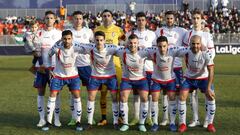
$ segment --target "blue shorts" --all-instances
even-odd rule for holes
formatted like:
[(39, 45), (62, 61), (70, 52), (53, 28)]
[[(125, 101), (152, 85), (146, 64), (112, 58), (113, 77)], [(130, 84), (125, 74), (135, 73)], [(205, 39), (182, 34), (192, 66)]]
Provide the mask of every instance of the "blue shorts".
[(45, 71), (46, 73), (45, 74), (41, 73), (38, 71), (36, 72), (35, 77), (34, 84), (32, 85), (36, 88), (45, 88), (47, 84), (51, 83), (50, 82), (49, 69), (46, 69)]
[(161, 89), (167, 90), (167, 92), (176, 92), (176, 86), (175, 81), (172, 81), (168, 83), (160, 83), (153, 80), (153, 84), (151, 86), (150, 92), (157, 92), (161, 91)]
[(180, 88), (182, 84), (183, 80), (183, 72), (182, 68), (175, 68), (174, 71), (176, 78), (175, 82), (176, 80), (176, 88)]
[(127, 90), (140, 90), (149, 91), (148, 81), (147, 79), (141, 80), (135, 80), (137, 81), (129, 80), (125, 80), (123, 78), (120, 86), (120, 90), (122, 91)]
[(146, 76), (149, 88), (149, 90), (152, 83), (152, 77), (151, 79), (152, 75), (152, 72), (146, 72)]
[[(188, 79), (186, 77), (186, 81), (185, 79), (182, 85), (181, 90), (181, 91), (188, 90), (193, 90), (200, 89), (202, 93), (205, 93), (207, 89), (208, 81), (207, 79), (202, 80)], [(214, 88), (212, 84), (211, 88), (214, 92)]]
[(53, 91), (58, 91), (62, 90), (63, 86), (66, 85), (68, 86), (70, 91), (80, 90), (81, 81), (80, 80), (78, 76), (77, 77), (68, 79), (54, 78), (51, 79), (50, 90)]
[(79, 76), (80, 80), (81, 79), (83, 87), (84, 86), (88, 86), (89, 84), (89, 80), (91, 76), (91, 66), (87, 66), (83, 67), (77, 67)]
[(89, 85), (87, 87), (88, 91), (100, 90), (99, 89), (99, 87), (103, 85), (103, 84), (107, 86), (108, 90), (110, 90), (112, 92), (117, 92), (118, 90), (117, 91), (118, 86), (118, 82), (116, 76), (113, 77), (104, 79), (103, 79), (91, 77), (89, 81)]

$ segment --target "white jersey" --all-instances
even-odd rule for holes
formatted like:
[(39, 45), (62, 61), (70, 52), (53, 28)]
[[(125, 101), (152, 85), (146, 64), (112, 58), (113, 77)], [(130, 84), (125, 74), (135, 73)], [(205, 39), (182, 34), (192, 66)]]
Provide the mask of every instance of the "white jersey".
[(98, 50), (94, 44), (80, 44), (77, 46), (79, 52), (85, 54), (90, 54), (91, 63), (92, 73), (91, 71), (91, 76), (96, 78), (103, 79), (112, 77), (116, 75), (115, 66), (113, 62), (113, 54), (114, 56), (117, 50), (118, 49), (116, 45), (110, 44), (106, 44), (104, 45), (104, 49), (101, 51)]
[[(156, 37), (155, 33), (152, 31), (147, 29), (143, 31), (135, 30), (132, 32), (128, 32), (127, 34), (127, 38), (133, 33), (137, 35), (139, 40), (139, 47), (143, 46), (143, 48), (152, 47), (152, 45), (155, 45), (154, 40), (155, 42)], [(154, 71), (153, 70), (153, 64), (151, 60), (146, 60), (145, 63), (145, 71), (150, 72)]]
[[(186, 29), (179, 27), (167, 28), (169, 27), (160, 27), (162, 28), (158, 28), (155, 32), (156, 36), (158, 37), (163, 36), (167, 37), (169, 46), (170, 47), (182, 46), (184, 44), (182, 43), (185, 35), (187, 31)], [(182, 58), (176, 57), (174, 61), (174, 68), (178, 68), (182, 67)]]
[[(73, 40), (74, 40), (81, 43), (86, 43), (84, 44), (90, 43), (91, 40), (93, 40), (93, 34), (92, 30), (85, 27), (84, 27), (79, 31), (75, 30), (74, 28), (72, 29), (71, 30), (73, 34)], [(79, 54), (77, 57), (76, 62), (76, 66), (79, 67), (89, 66), (90, 64), (90, 55), (88, 54)]]
[(116, 53), (119, 58), (120, 56), (122, 68), (122, 79), (127, 80), (140, 80), (145, 78), (146, 74), (145, 69), (144, 71), (145, 60), (148, 56), (148, 53), (146, 49), (142, 49), (138, 50), (139, 51), (134, 54), (132, 54), (129, 50), (129, 49), (121, 47), (121, 48), (118, 49), (117, 53)]
[(212, 33), (211, 35), (209, 32), (200, 31), (196, 31), (192, 29), (193, 30), (189, 30), (184, 37), (184, 40), (183, 41), (184, 45), (189, 46), (190, 40), (193, 35), (197, 35), (201, 37), (201, 39), (203, 47), (202, 49), (204, 50), (208, 50), (211, 51), (211, 52), (213, 56), (212, 58), (216, 57), (215, 56), (215, 51), (213, 39)]
[(73, 45), (68, 49), (64, 48), (64, 46), (62, 42), (58, 42), (60, 43), (55, 44), (49, 52), (49, 56), (53, 56), (55, 53), (56, 59), (56, 65), (53, 71), (53, 72), (56, 77), (65, 78), (69, 78), (67, 79), (73, 78), (78, 76), (78, 71), (75, 64), (76, 58), (78, 56), (77, 49), (75, 46), (76, 43), (73, 42)]
[(192, 53), (192, 51), (190, 50), (186, 50), (188, 51), (184, 52), (181, 54), (179, 55), (185, 55), (186, 62), (186, 66), (187, 68), (185, 72), (184, 77), (188, 78), (189, 79), (207, 79), (209, 74), (207, 68), (207, 66), (212, 66), (214, 65), (212, 57), (214, 57), (213, 56), (212, 52), (208, 50), (209, 51), (200, 51), (200, 52), (196, 54)]
[[(55, 56), (54, 56), (51, 58), (50, 59), (48, 53), (49, 51), (55, 43), (61, 39), (61, 31), (54, 28), (55, 29), (53, 29), (49, 31), (43, 30), (45, 29), (41, 30), (40, 31), (41, 34), (39, 38), (40, 40), (42, 53), (43, 65), (46, 67), (55, 67)], [(37, 65), (38, 67), (38, 64)]]
[(165, 55), (160, 54), (160, 53), (157, 47), (156, 47), (149, 48), (149, 50), (150, 60), (151, 58), (154, 64), (154, 68), (152, 76), (152, 79), (156, 81), (157, 82), (161, 83), (165, 83), (173, 81), (175, 78), (175, 74), (173, 72), (174, 59), (179, 56), (181, 56), (178, 53), (187, 49), (188, 48), (180, 47), (173, 47), (169, 48), (167, 54)]

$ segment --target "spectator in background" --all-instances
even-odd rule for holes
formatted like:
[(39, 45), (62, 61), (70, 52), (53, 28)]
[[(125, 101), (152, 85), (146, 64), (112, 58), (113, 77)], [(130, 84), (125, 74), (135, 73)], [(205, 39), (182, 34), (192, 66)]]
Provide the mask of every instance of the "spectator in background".
[(211, 6), (214, 12), (215, 8), (216, 10), (218, 6), (218, 0), (211, 0)]
[(66, 10), (64, 7), (65, 6), (61, 6), (59, 10), (60, 16), (61, 19), (64, 20), (65, 20), (65, 16)]

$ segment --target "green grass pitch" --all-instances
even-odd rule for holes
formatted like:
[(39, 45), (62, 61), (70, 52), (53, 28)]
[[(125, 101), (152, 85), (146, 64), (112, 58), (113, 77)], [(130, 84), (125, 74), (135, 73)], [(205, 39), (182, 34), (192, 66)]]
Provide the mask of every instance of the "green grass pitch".
[[(91, 135), (92, 134), (104, 135), (125, 134), (135, 135), (140, 134), (178, 134), (168, 131), (167, 127), (160, 127), (160, 131), (156, 133), (149, 132), (143, 133), (137, 131), (137, 127), (130, 127), (130, 131), (126, 132), (115, 131), (110, 124), (104, 127), (100, 127), (94, 126), (93, 130), (90, 131), (76, 132), (73, 127), (65, 126), (70, 119), (70, 113), (68, 91), (65, 87), (61, 94), (61, 121), (63, 126), (59, 128), (52, 127), (49, 132), (44, 132), (37, 128), (36, 125), (39, 119), (36, 104), (36, 99), (37, 91), (32, 86), (34, 76), (26, 70), (30, 67), (32, 57), (28, 56), (0, 56), (0, 135), (50, 135), (81, 134)], [(214, 82), (215, 86), (217, 109), (214, 122), (217, 130), (216, 134), (229, 135), (239, 134), (240, 130), (240, 116), (240, 55), (217, 55), (215, 59), (215, 80)], [(81, 96), (82, 98), (83, 110), (82, 123), (86, 125), (86, 101), (87, 97), (86, 90), (82, 90)], [(200, 127), (188, 128), (188, 130), (185, 134), (209, 134), (204, 128)], [(205, 113), (204, 108), (204, 99), (202, 94), (200, 94), (199, 100), (200, 104), (199, 115), (202, 123)], [(110, 96), (108, 96), (108, 121), (112, 124), (112, 118)], [(99, 95), (96, 102), (96, 109), (94, 118), (96, 121), (100, 120), (99, 103), (98, 101)], [(188, 105), (187, 118), (187, 122), (190, 122), (192, 116), (190, 107)], [(129, 121), (132, 117), (131, 111), (132, 105), (132, 95), (129, 99), (130, 116)], [(47, 90), (45, 101), (46, 101), (49, 94), (49, 90)], [(160, 110), (159, 120), (160, 122), (162, 114)]]

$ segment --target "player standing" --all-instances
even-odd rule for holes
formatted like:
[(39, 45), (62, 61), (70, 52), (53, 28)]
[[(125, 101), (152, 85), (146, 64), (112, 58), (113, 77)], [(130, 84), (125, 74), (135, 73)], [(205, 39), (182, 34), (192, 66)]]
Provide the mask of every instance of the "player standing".
[[(135, 34), (138, 36), (139, 46), (144, 48), (148, 47), (152, 47), (152, 45), (156, 37), (154, 32), (146, 28), (147, 21), (145, 13), (141, 12), (140, 12), (136, 14), (137, 25), (137, 29), (130, 32), (126, 34), (126, 37), (134, 33)], [(134, 118), (130, 123), (129, 125), (134, 125), (138, 124), (139, 120), (139, 116), (140, 110), (139, 112), (140, 106), (140, 98), (138, 93), (137, 92), (139, 91), (133, 91), (134, 93), (133, 106), (134, 104)], [(150, 88), (151, 82), (151, 77), (153, 70), (153, 64), (151, 60), (145, 60), (145, 64), (144, 69), (146, 72), (146, 77), (148, 81), (148, 85)], [(150, 106), (152, 101), (151, 95), (149, 95), (149, 107), (148, 118), (146, 121), (146, 122), (148, 125), (152, 125), (151, 115), (151, 110)]]
[(53, 71), (54, 72), (51, 72), (52, 76), (50, 88), (51, 92), (50, 91), (50, 96), (48, 100), (47, 111), (47, 122), (42, 129), (42, 130), (47, 131), (52, 122), (53, 112), (55, 108), (55, 104), (57, 95), (62, 89), (64, 85), (67, 85), (73, 96), (74, 104), (74, 118), (76, 121), (76, 130), (78, 131), (82, 131), (83, 129), (80, 124), (82, 111), (82, 106), (80, 96), (80, 85), (81, 83), (79, 78), (77, 69), (75, 65), (75, 62), (77, 55), (75, 47), (76, 47), (75, 43), (73, 43), (73, 38), (72, 33), (70, 30), (66, 30), (62, 32), (62, 40), (58, 42), (53, 46), (49, 52), (49, 56), (52, 57), (55, 53), (56, 57), (56, 65)]
[[(90, 43), (90, 41), (93, 41), (93, 34), (92, 30), (87, 28), (83, 26), (83, 13), (80, 11), (74, 11), (72, 15), (73, 19), (72, 21), (73, 27), (71, 30), (73, 34), (73, 40), (82, 43)], [(91, 76), (90, 56), (89, 54), (78, 54), (77, 58), (76, 59), (76, 64), (78, 71), (79, 76), (83, 86), (88, 86), (90, 76)], [(70, 104), (72, 114), (72, 118), (68, 125), (75, 125), (74, 114), (74, 101), (72, 97), (71, 95)]]
[[(202, 46), (202, 50), (208, 50), (212, 52), (212, 59), (214, 59), (215, 55), (215, 50), (212, 36), (209, 32), (205, 32), (202, 28), (202, 14), (200, 10), (194, 10), (192, 17), (193, 29), (189, 30), (188, 31), (185, 35), (183, 42), (187, 47), (189, 43), (191, 38), (193, 35), (197, 35), (201, 37)], [(197, 91), (193, 90), (191, 90), (190, 93), (191, 93), (190, 98), (191, 106), (193, 114), (193, 118), (191, 122), (188, 126), (190, 127), (194, 127), (200, 125), (200, 123), (198, 115), (198, 98)], [(208, 117), (207, 113), (206, 113), (204, 122), (203, 127), (207, 128), (208, 123), (207, 122)], [(205, 99), (205, 106), (207, 110), (207, 99)]]
[(216, 130), (213, 124), (214, 115), (216, 110), (215, 97), (213, 86), (214, 70), (213, 55), (212, 51), (206, 50), (208, 51), (202, 51), (202, 46), (203, 46), (201, 37), (197, 35), (195, 35), (191, 37), (190, 42), (190, 50), (186, 51), (183, 55), (186, 59), (186, 64), (187, 68), (185, 74), (185, 79), (181, 88), (179, 97), (180, 99), (178, 106), (179, 114), (179, 123), (180, 125), (178, 131), (182, 133), (186, 131), (187, 130), (186, 123), (186, 101), (189, 91), (192, 90), (200, 89), (205, 95), (207, 99), (207, 110), (208, 124), (207, 128), (209, 132), (215, 132)]
[[(125, 36), (123, 30), (119, 27), (113, 24), (113, 13), (109, 10), (106, 9), (101, 13), (103, 24), (95, 29), (94, 31), (101, 31), (105, 33), (105, 40), (106, 44), (113, 44), (117, 46), (118, 46), (120, 40), (125, 40)], [(106, 115), (107, 113), (107, 98), (106, 100), (107, 95), (107, 91), (106, 87), (103, 87), (103, 90), (101, 90), (100, 105), (101, 109), (102, 119), (98, 124), (99, 125), (106, 125), (107, 123)], [(114, 56), (114, 62), (117, 75), (118, 82), (120, 83), (121, 79), (122, 72), (119, 58)]]
[[(42, 73), (38, 71), (36, 72), (36, 76), (34, 82), (34, 87), (38, 89), (38, 95), (37, 99), (38, 107), (38, 111), (40, 116), (40, 120), (38, 124), (36, 125), (39, 127), (41, 127), (46, 124), (45, 117), (44, 101), (44, 97), (46, 89), (46, 86), (49, 81), (49, 71), (53, 69), (55, 66), (55, 61), (54, 57), (49, 59), (48, 52), (50, 49), (55, 43), (56, 42), (61, 39), (61, 31), (58, 30), (54, 28), (54, 24), (56, 19), (55, 13), (54, 13), (51, 11), (46, 11), (44, 20), (45, 22), (45, 28), (41, 30), (40, 29), (41, 35), (39, 38), (40, 38), (41, 50), (41, 55), (43, 60), (43, 64), (46, 69), (45, 68), (45, 73)], [(57, 96), (56, 106), (54, 115), (55, 117), (54, 125), (57, 126), (61, 126), (61, 124), (59, 118), (59, 107), (60, 105), (59, 96)], [(37, 63), (36, 65), (37, 69), (39, 67)]]
[[(182, 46), (182, 42), (185, 34), (188, 31), (183, 28), (176, 26), (175, 25), (175, 15), (174, 11), (167, 11), (165, 14), (165, 16), (166, 26), (157, 29), (155, 33), (157, 37), (162, 36), (166, 36), (168, 40), (168, 43), (169, 47), (180, 46)], [(182, 60), (182, 58), (176, 57), (174, 61), (174, 72), (176, 76), (176, 87), (178, 91), (180, 87), (183, 79)], [(168, 112), (169, 104), (168, 102), (167, 91), (163, 90), (162, 94), (163, 94), (162, 102), (163, 104), (163, 118), (161, 123), (160, 124), (160, 125), (165, 126), (169, 123)]]

